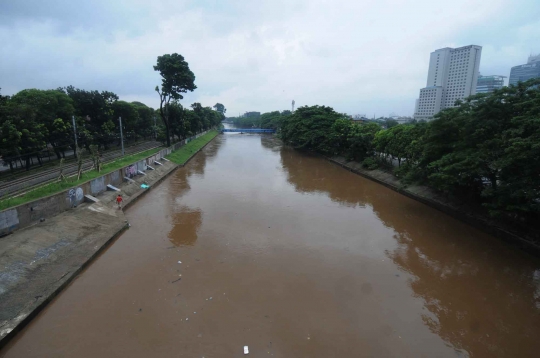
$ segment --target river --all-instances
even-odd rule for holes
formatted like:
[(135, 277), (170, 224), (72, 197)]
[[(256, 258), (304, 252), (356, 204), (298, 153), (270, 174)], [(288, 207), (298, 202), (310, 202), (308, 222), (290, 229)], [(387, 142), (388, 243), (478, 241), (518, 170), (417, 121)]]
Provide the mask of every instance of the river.
[(243, 357), (243, 346), (248, 346), (251, 357), (537, 357), (540, 349), (540, 261), (448, 216), (324, 160), (284, 147), (272, 136), (227, 134), (218, 136), (184, 168), (179, 169), (126, 212), (131, 227), (20, 333), (1, 353), (0, 357)]

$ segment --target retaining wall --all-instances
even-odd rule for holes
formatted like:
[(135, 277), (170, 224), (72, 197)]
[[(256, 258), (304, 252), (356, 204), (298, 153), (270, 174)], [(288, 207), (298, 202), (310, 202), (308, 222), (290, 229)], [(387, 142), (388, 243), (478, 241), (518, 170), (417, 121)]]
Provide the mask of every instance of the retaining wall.
[(185, 139), (142, 160), (133, 163), (125, 167), (83, 183), (77, 186), (55, 194), (8, 209), (0, 211), (0, 237), (36, 223), (41, 219), (46, 219), (57, 215), (82, 203), (85, 195), (97, 196), (107, 190), (107, 185), (117, 186), (124, 181), (124, 177), (130, 178), (137, 175), (137, 171), (146, 171), (148, 165), (155, 167), (154, 161), (160, 161), (164, 157), (183, 146), (187, 143), (209, 132), (205, 131), (195, 136)]

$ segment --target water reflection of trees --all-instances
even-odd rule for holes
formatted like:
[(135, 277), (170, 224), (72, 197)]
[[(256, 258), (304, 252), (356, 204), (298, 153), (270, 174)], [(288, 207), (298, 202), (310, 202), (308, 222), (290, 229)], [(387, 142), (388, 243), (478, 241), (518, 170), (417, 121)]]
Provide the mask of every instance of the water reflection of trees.
[(281, 141), (278, 139), (273, 135), (262, 134), (260, 135), (261, 139), (261, 143), (262, 147), (269, 149), (273, 151), (279, 151), (281, 148)]
[(410, 286), (416, 296), (424, 301), (424, 307), (434, 315), (423, 315), (422, 319), (431, 330), (456, 348), (463, 349), (475, 357), (508, 356), (536, 356), (540, 350), (540, 341), (536, 338), (540, 329), (539, 261), (502, 244), (495, 239), (430, 208), (398, 194), (378, 184), (362, 178), (317, 157), (302, 154), (284, 147), (281, 151), (281, 160), (289, 182), (300, 192), (317, 192), (327, 194), (331, 200), (347, 206), (369, 205), (386, 226), (393, 228), (398, 247), (387, 255), (395, 264), (415, 277)]
[(181, 197), (188, 193), (190, 189), (190, 179), (194, 176), (203, 176), (208, 159), (212, 158), (216, 155), (219, 144), (215, 144), (211, 143), (195, 157), (184, 167), (177, 170), (174, 174), (170, 181), (168, 196), (169, 206), (171, 211), (172, 227), (168, 234), (169, 239), (175, 246), (192, 245), (196, 242), (198, 235), (197, 235), (202, 223), (202, 211), (198, 208), (193, 208), (183, 205), (180, 201)]
[(193, 209), (183, 206), (178, 209), (176, 209), (172, 219), (173, 226), (171, 230), (168, 234), (170, 241), (176, 246), (193, 246), (197, 239), (197, 233), (202, 223), (202, 212), (198, 209)]

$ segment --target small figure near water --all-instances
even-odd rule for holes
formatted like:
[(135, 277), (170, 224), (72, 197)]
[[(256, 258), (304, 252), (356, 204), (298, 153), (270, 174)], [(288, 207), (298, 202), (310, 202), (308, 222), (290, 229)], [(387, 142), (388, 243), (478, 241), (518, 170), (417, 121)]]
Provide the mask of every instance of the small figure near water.
[(119, 211), (122, 207), (123, 199), (121, 195), (119, 193), (116, 199), (116, 202), (118, 206)]

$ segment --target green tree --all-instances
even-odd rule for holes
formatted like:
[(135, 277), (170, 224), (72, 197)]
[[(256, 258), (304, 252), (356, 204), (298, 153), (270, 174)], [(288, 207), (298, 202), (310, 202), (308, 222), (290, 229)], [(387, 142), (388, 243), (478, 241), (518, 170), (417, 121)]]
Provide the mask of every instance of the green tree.
[(64, 151), (70, 146), (73, 145), (72, 134), (71, 117), (74, 112), (72, 101), (65, 93), (57, 90), (48, 90), (28, 89), (19, 92), (11, 98), (12, 108), (24, 106), (31, 114), (36, 123), (42, 124), (46, 130), (43, 134), (46, 142), (50, 144), (59, 159), (64, 155)]
[(374, 139), (376, 135), (382, 128), (376, 123), (359, 124), (351, 123), (351, 129), (348, 134), (347, 141), (349, 145), (349, 152), (351, 157), (356, 160), (360, 161), (366, 158), (374, 155), (375, 146), (374, 145)]
[(226, 112), (226, 109), (224, 105), (220, 103), (216, 103), (213, 107), (216, 111), (220, 113), (224, 116)]
[(10, 170), (13, 170), (13, 164), (15, 161), (15, 157), (20, 155), (21, 147), (21, 140), (22, 134), (12, 122), (12, 121), (8, 119), (4, 119), (1, 123), (0, 138), (0, 151), (2, 158), (4, 162), (10, 165)]
[(349, 154), (350, 150), (350, 146), (349, 139), (351, 133), (353, 124), (350, 120), (343, 118), (339, 118), (333, 123), (330, 131), (331, 137), (330, 141), (333, 146), (333, 154)]
[(186, 138), (190, 133), (190, 124), (187, 119), (186, 111), (181, 104), (177, 101), (172, 101), (169, 105), (168, 111), (171, 129), (171, 133), (174, 139), (175, 135), (180, 140)]
[(113, 116), (114, 119), (121, 117), (122, 121), (123, 131), (124, 138), (128, 140), (130, 139), (136, 140), (137, 136), (137, 132), (139, 120), (139, 113), (136, 106), (132, 104), (125, 101), (118, 100), (112, 104)]
[(281, 131), (281, 136), (285, 143), (289, 144), (295, 148), (299, 148), (329, 153), (333, 152), (333, 145), (330, 140), (332, 127), (335, 121), (342, 118), (342, 115), (336, 112), (330, 107), (316, 105), (310, 107), (306, 106), (298, 108), (295, 112), (284, 121)]
[(137, 115), (138, 120), (135, 127), (135, 132), (140, 136), (146, 138), (154, 135), (155, 116), (156, 114), (153, 108), (149, 107), (144, 104), (140, 102), (130, 102), (137, 112), (138, 116)]
[[(4, 122), (2, 126), (2, 133), (0, 136), (6, 151), (22, 157), (26, 163), (26, 169), (29, 170), (31, 163), (31, 158), (35, 156), (41, 165), (40, 151), (46, 146), (46, 139), (49, 133), (44, 123), (43, 113), (40, 113), (39, 109), (44, 106), (42, 93), (37, 90), (24, 90), (11, 97), (5, 106)], [(7, 146), (12, 146), (10, 150)]]
[(155, 71), (159, 71), (162, 78), (161, 90), (157, 85), (155, 89), (160, 98), (160, 115), (165, 126), (167, 146), (170, 146), (170, 123), (169, 119), (168, 106), (171, 100), (178, 100), (183, 99), (182, 93), (193, 91), (197, 88), (194, 83), (195, 77), (184, 57), (176, 53), (171, 54), (166, 54), (157, 58), (157, 65), (153, 67)]
[(108, 91), (88, 91), (68, 86), (65, 90), (68, 95), (73, 101), (77, 123), (77, 129), (79, 145), (84, 145), (89, 153), (90, 151), (89, 145), (94, 143), (107, 149), (111, 142), (117, 139), (119, 134), (118, 125), (118, 118), (114, 118), (114, 113), (113, 104), (119, 99), (117, 95)]
[(385, 120), (385, 124), (386, 128), (391, 128), (400, 124), (395, 120), (390, 118)]

